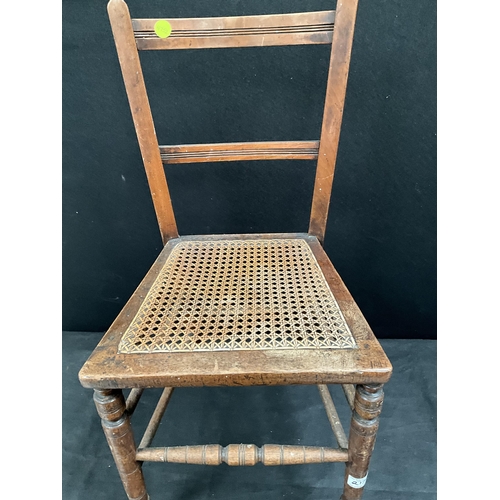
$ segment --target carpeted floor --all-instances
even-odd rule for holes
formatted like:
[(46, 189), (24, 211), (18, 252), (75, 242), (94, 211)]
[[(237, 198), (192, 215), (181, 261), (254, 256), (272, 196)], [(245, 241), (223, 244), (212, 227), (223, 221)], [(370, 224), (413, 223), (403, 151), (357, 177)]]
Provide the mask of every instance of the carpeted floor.
[[(152, 446), (169, 446), (193, 444), (268, 443), (294, 444), (318, 446), (336, 446), (317, 388), (313, 386), (291, 386), (287, 387), (190, 388), (179, 389), (174, 393)], [(385, 401), (378, 436), (363, 500), (436, 500), (436, 342), (425, 340), (382, 340), (381, 343), (394, 367), (393, 377), (385, 388)], [(344, 464), (330, 464), (272, 467), (230, 467), (224, 464), (217, 467), (174, 464), (146, 463), (143, 468), (151, 500), (240, 500), (255, 499), (338, 500), (341, 494)], [(92, 399), (92, 391), (81, 387), (76, 374), (100, 339), (102, 334), (79, 332), (63, 332), (63, 500), (127, 500), (104, 436)], [(133, 425), (139, 441), (162, 390), (153, 389), (145, 392), (134, 414)], [(331, 391), (346, 432), (349, 428), (349, 410), (340, 388), (333, 386)]]

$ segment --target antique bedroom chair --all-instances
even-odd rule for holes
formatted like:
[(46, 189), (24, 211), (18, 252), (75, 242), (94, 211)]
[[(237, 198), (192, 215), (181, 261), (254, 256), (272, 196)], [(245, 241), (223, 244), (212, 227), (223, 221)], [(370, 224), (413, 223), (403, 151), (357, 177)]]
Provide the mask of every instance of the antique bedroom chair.
[[(335, 11), (272, 15), (211, 18), (131, 19), (124, 0), (110, 0), (108, 10), (125, 85), (164, 246), (158, 258), (78, 374), (83, 387), (94, 389), (94, 398), (104, 431), (129, 500), (147, 500), (148, 496), (142, 470), (145, 461), (217, 465), (223, 462), (233, 466), (305, 464), (331, 462), (346, 462), (343, 500), (360, 499), (364, 489), (383, 400), (383, 385), (391, 378), (392, 366), (322, 247), (324, 237), (338, 146), (357, 5), (357, 0), (338, 0)], [(221, 48), (302, 44), (332, 44), (322, 129), (319, 141), (300, 141), (160, 146), (157, 141), (139, 58), (138, 50)], [(179, 236), (162, 164), (221, 161), (318, 158), (308, 233)], [(174, 388), (199, 386), (284, 385), (293, 384), (317, 385), (338, 444), (338, 448), (271, 444), (260, 446), (244, 444), (155, 447), (150, 446)], [(145, 388), (165, 388), (139, 445), (133, 436), (130, 418)], [(352, 414), (348, 438), (344, 431), (326, 384), (342, 384)], [(126, 401), (122, 390), (131, 389)]]

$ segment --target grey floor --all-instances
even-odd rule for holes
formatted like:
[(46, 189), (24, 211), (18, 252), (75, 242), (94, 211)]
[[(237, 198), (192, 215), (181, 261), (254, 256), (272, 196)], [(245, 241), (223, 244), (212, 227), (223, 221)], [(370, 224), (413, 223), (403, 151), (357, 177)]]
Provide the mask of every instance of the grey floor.
[[(243, 442), (260, 445), (270, 443), (334, 446), (334, 439), (316, 387), (312, 386), (217, 388), (195, 388), (179, 389), (175, 392), (153, 443), (157, 446), (218, 443), (224, 445)], [(436, 498), (436, 342), (420, 340), (381, 340), (382, 344), (394, 367), (393, 377), (385, 388), (385, 400), (378, 437), (363, 500), (430, 500)], [(338, 500), (341, 493), (344, 465), (331, 464), (273, 467), (230, 467), (224, 464), (216, 467), (174, 464), (146, 463), (143, 469), (151, 500), (238, 500), (255, 499)], [(92, 400), (92, 391), (81, 387), (77, 377), (78, 371), (100, 339), (101, 334), (66, 331), (63, 336), (63, 500), (127, 500), (103, 434)], [(146, 426), (161, 391), (154, 389), (145, 392), (134, 414), (133, 425), (139, 438)], [(341, 390), (332, 386), (332, 394), (346, 431), (349, 427), (349, 411)]]

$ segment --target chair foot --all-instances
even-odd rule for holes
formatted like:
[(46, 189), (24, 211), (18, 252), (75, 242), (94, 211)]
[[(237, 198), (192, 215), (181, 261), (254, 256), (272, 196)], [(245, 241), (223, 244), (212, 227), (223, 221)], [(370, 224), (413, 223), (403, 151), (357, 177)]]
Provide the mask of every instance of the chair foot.
[(140, 465), (136, 460), (136, 449), (129, 417), (126, 411), (126, 404), (121, 390), (94, 390), (94, 401), (102, 422), (102, 426), (126, 493), (129, 500), (150, 500), (146, 490), (142, 470)]
[(379, 425), (379, 416), (381, 412), (384, 396), (382, 384), (374, 384), (372, 385), (357, 385), (354, 403), (354, 409), (352, 414), (348, 448), (349, 460), (346, 465), (343, 493), (340, 500), (361, 500), (368, 473), (369, 462), (375, 445), (376, 435)]

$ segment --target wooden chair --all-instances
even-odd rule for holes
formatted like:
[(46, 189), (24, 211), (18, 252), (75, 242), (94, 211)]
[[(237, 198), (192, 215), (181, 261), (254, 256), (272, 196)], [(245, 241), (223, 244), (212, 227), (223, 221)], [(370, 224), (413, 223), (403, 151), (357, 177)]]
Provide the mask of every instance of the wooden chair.
[[(94, 402), (129, 500), (148, 500), (142, 469), (143, 461), (217, 465), (224, 462), (230, 465), (280, 465), (337, 462), (346, 462), (343, 500), (361, 499), (383, 403), (383, 385), (391, 378), (392, 366), (322, 247), (337, 153), (357, 4), (357, 0), (338, 0), (336, 10), (293, 14), (193, 19), (170, 19), (171, 35), (163, 38), (156, 34), (157, 19), (131, 19), (124, 0), (110, 0), (108, 10), (122, 72), (164, 246), (148, 273), (80, 371), (81, 385), (94, 389)], [(169, 146), (158, 145), (137, 50), (185, 49), (298, 44), (332, 44), (323, 121), (320, 141), (297, 141)], [(162, 163), (318, 158), (308, 233), (179, 236)], [(261, 447), (249, 444), (150, 447), (174, 387), (213, 386), (288, 385), (293, 384), (317, 384), (339, 448), (267, 444)], [(130, 419), (144, 388), (165, 388), (139, 446), (135, 444)], [(326, 384), (342, 384), (352, 415), (349, 438), (345, 434)], [(122, 389), (131, 389), (126, 401)]]

